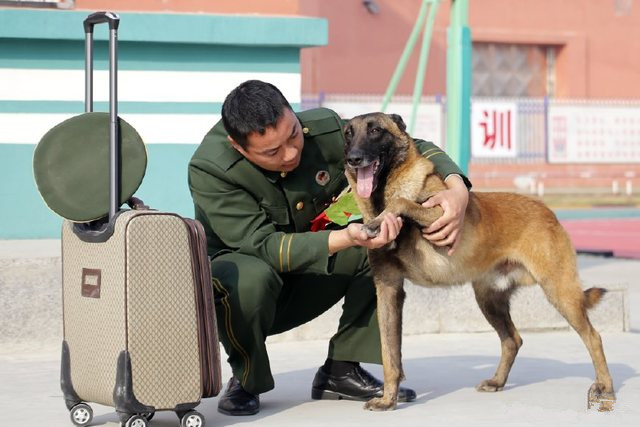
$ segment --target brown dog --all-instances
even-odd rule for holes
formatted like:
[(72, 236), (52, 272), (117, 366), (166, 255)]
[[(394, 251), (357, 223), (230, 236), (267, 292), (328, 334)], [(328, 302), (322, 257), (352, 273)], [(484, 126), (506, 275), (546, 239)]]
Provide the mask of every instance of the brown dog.
[(591, 355), (597, 379), (588, 392), (588, 406), (601, 401), (601, 409), (610, 410), (616, 397), (599, 335), (587, 318), (587, 310), (597, 303), (606, 290), (594, 287), (583, 292), (577, 275), (575, 252), (567, 235), (552, 212), (543, 203), (524, 196), (510, 193), (470, 193), (460, 244), (452, 256), (447, 255), (447, 249), (433, 246), (421, 234), (421, 228), (429, 225), (442, 215), (441, 207), (425, 208), (420, 204), (437, 192), (446, 188), (444, 182), (435, 172), (432, 162), (420, 155), (400, 116), (372, 113), (353, 118), (344, 127), (345, 141), (346, 173), (365, 221), (364, 229), (372, 236), (377, 234), (384, 215), (388, 212), (405, 218), (405, 224), (395, 241), (386, 247), (368, 251), (376, 288), (384, 374), (384, 396), (367, 401), (364, 408), (372, 410), (395, 409), (399, 383), (404, 377), (401, 361), (402, 308), (405, 295), (403, 288), (404, 278), (423, 286), (464, 284), (471, 281), (481, 311), (500, 336), (502, 354), (495, 375), (476, 386), (478, 391), (500, 391), (504, 386), (522, 340), (511, 319), (509, 301), (512, 294), (518, 286), (538, 283), (551, 303), (579, 334)]

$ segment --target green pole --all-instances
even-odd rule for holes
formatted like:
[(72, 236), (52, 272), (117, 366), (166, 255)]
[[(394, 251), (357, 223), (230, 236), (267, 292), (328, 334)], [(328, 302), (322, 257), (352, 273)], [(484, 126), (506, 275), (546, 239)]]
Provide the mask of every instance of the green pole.
[(427, 20), (426, 26), (424, 31), (417, 72), (414, 87), (412, 109), (409, 124), (409, 134), (413, 135), (416, 120), (417, 112), (420, 103), (427, 63), (432, 32), (436, 14), (439, 4), (439, 0), (432, 2), (429, 8), (429, 14)]
[(416, 41), (425, 19), (428, 3), (434, 0), (423, 0), (423, 2), (418, 17), (403, 51), (400, 59), (392, 76), (385, 94), (383, 100), (381, 111), (384, 112), (401, 78), (409, 58), (413, 50)]
[(471, 86), (471, 34), (468, 25), (468, 0), (452, 0), (450, 25), (448, 29), (447, 68), (447, 152), (465, 174), (468, 173), (468, 165), (470, 157), (470, 108)]

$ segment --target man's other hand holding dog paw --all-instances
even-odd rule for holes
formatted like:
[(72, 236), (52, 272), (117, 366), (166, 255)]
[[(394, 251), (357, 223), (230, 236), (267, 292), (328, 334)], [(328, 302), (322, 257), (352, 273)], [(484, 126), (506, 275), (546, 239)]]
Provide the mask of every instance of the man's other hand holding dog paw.
[(401, 230), (403, 222), (401, 218), (388, 213), (380, 225), (379, 231), (375, 237), (370, 237), (362, 224), (356, 223), (351, 223), (345, 228), (341, 230), (332, 231), (329, 236), (329, 253), (332, 254), (349, 247), (358, 246), (363, 246), (369, 249), (376, 249), (384, 246), (395, 240)]
[(442, 216), (428, 227), (422, 229), (423, 236), (436, 246), (449, 246), (448, 256), (452, 255), (459, 243), (467, 205), (469, 198), (469, 192), (460, 175), (450, 175), (444, 180), (447, 186), (447, 190), (441, 191), (422, 204), (424, 208), (431, 208), (435, 206), (440, 205), (444, 212)]

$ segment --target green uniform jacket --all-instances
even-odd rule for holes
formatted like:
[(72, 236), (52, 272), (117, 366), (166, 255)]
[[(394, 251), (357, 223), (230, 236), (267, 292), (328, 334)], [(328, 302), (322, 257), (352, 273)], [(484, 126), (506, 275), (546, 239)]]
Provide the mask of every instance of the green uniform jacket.
[[(278, 272), (329, 274), (328, 231), (309, 232), (311, 220), (321, 213), (347, 185), (344, 169), (344, 143), (342, 131), (343, 120), (332, 110), (320, 108), (296, 114), (303, 128), (304, 142), (300, 165), (293, 171), (283, 176), (278, 172), (266, 171), (252, 164), (233, 148), (227, 139), (227, 135), (221, 120), (210, 130), (192, 157), (188, 173), (189, 185), (195, 206), (195, 216), (206, 229), (209, 255), (213, 257), (221, 253), (235, 251), (262, 259)], [(432, 143), (416, 140), (419, 150), (434, 162), (436, 170), (442, 177), (462, 173), (446, 154)], [(471, 186), (465, 176), (464, 181)]]

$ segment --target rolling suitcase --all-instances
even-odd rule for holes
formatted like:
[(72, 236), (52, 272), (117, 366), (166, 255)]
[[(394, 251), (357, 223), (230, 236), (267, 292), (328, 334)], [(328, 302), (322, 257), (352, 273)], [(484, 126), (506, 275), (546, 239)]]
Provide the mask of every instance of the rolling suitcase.
[[(64, 220), (62, 228), (63, 339), (61, 371), (61, 387), (73, 423), (82, 426), (91, 423), (93, 413), (87, 401), (115, 407), (122, 424), (128, 427), (145, 427), (156, 411), (165, 410), (176, 411), (182, 426), (204, 426), (204, 417), (194, 410), (202, 398), (217, 395), (221, 388), (220, 357), (209, 261), (207, 254), (205, 233), (200, 223), (174, 214), (150, 210), (134, 197), (130, 199), (131, 210), (120, 210), (119, 130), (122, 124), (117, 117), (116, 72), (116, 42), (119, 16), (106, 12), (98, 12), (85, 19), (87, 69), (86, 90), (86, 111), (92, 111), (92, 34), (94, 24), (108, 23), (110, 34), (110, 86), (109, 140), (110, 152), (109, 215), (105, 219), (82, 222)], [(100, 113), (84, 113), (90, 118)]]

